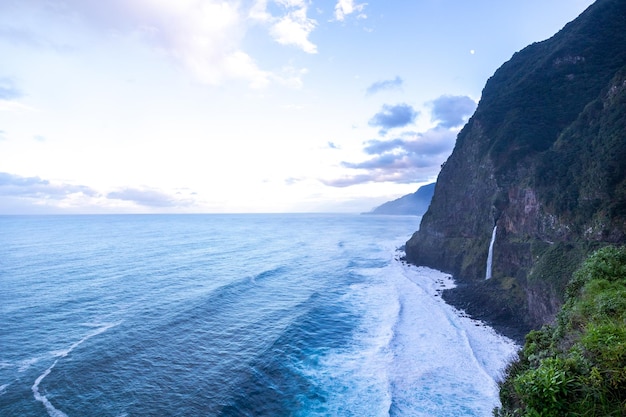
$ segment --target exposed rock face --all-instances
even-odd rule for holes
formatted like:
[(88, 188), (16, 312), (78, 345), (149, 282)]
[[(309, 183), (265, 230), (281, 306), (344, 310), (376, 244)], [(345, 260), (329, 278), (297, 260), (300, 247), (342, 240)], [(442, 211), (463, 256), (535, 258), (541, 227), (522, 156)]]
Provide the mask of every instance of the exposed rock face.
[[(551, 321), (562, 301), (563, 288), (570, 274), (589, 251), (605, 244), (626, 242), (626, 0), (599, 0), (552, 38), (530, 46), (517, 53), (488, 80), (476, 112), (458, 136), (455, 149), (441, 170), (430, 207), (423, 217), (419, 231), (406, 243), (406, 255), (409, 262), (439, 269), (453, 274), (461, 286), (445, 295), (448, 299), (488, 320), (498, 311), (510, 310), (509, 319), (491, 318), (513, 327), (527, 329)], [(487, 254), (493, 227), (498, 225), (493, 262), (493, 282), (484, 282)]]

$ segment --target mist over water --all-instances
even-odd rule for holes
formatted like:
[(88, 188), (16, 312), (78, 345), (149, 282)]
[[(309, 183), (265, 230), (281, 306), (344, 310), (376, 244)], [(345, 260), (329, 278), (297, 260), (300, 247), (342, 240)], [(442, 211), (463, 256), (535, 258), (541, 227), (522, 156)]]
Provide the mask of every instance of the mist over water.
[(0, 415), (55, 416), (211, 415), (218, 416), (488, 416), (498, 403), (496, 379), (516, 348), (513, 342), (459, 313), (439, 299), (440, 290), (453, 284), (450, 277), (437, 271), (402, 264), (397, 250), (419, 226), (419, 217), (334, 215), (154, 215), (150, 216), (88, 216), (0, 217), (0, 312), (2, 349), (0, 353)]

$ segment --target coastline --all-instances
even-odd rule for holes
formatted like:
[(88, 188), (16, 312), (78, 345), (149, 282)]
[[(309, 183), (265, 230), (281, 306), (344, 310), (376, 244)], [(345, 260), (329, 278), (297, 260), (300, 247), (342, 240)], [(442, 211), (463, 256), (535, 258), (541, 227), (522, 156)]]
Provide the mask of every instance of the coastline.
[(533, 328), (516, 319), (516, 312), (504, 303), (498, 305), (494, 303), (494, 299), (488, 290), (485, 286), (462, 283), (458, 283), (455, 288), (445, 289), (442, 293), (443, 300), (454, 307), (467, 313), (471, 318), (481, 321), (501, 334), (513, 340), (523, 348), (526, 336)]
[[(520, 348), (524, 346), (526, 336), (533, 328), (518, 320), (520, 312), (513, 309), (506, 299), (496, 296), (496, 289), (491, 287), (499, 284), (496, 279), (487, 280), (476, 283), (468, 283), (460, 281), (451, 274), (439, 271), (443, 274), (449, 275), (453, 284), (444, 286), (437, 292), (443, 301), (473, 319), (479, 321), (492, 328), (499, 334), (513, 340)], [(408, 265), (418, 268), (432, 268), (425, 265), (418, 265), (407, 260), (406, 253), (398, 259)]]
[[(399, 286), (400, 302), (399, 329), (392, 344), (395, 359), (404, 367), (397, 369), (402, 375), (408, 363), (413, 371), (402, 377), (405, 389), (412, 392), (419, 392), (418, 388), (433, 383), (430, 377), (435, 370), (438, 374), (447, 375), (455, 383), (432, 386), (428, 392), (444, 395), (460, 395), (452, 386), (464, 385), (463, 404), (471, 404), (476, 414), (458, 414), (463, 415), (490, 415), (492, 408), (500, 406), (499, 393), (499, 383), (508, 365), (517, 357), (520, 347), (519, 343), (484, 321), (471, 316), (463, 310), (443, 299), (442, 294), (457, 286), (450, 274), (428, 267), (415, 265), (401, 260), (399, 264), (404, 271), (402, 275), (407, 279)], [(440, 415), (441, 410), (435, 406), (428, 415)], [(415, 363), (414, 358), (427, 358), (426, 363)]]

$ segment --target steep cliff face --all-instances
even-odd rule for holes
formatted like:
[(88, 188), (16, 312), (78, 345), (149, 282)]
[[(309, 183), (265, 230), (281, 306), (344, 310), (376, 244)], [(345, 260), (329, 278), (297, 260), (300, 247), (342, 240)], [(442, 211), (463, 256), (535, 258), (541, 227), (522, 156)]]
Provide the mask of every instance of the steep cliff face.
[[(419, 231), (407, 242), (406, 253), (408, 262), (433, 267), (453, 274), (461, 285), (445, 297), (474, 314), (519, 328), (536, 327), (552, 319), (562, 301), (563, 288), (571, 273), (591, 250), (606, 244), (626, 242), (626, 0), (599, 0), (552, 38), (532, 45), (517, 53), (488, 80), (476, 112), (458, 136), (455, 149), (441, 170), (430, 207), (423, 217)], [(485, 281), (487, 254), (493, 228), (498, 225), (493, 254), (493, 279)]]

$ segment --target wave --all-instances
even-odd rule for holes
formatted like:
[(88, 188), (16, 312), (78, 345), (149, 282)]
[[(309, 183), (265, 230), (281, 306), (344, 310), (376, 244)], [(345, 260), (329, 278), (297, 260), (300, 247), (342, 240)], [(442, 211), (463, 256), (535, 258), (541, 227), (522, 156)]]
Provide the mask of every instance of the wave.
[(39, 387), (41, 383), (52, 371), (60, 359), (66, 357), (75, 349), (83, 343), (93, 337), (98, 335), (119, 324), (120, 323), (111, 323), (102, 325), (92, 332), (91, 332), (65, 350), (52, 352), (55, 357), (57, 357), (52, 364), (42, 374), (38, 376), (31, 388), (35, 399), (43, 404), (51, 417), (68, 417), (65, 413), (55, 407), (47, 398), (47, 397), (40, 392)]
[(269, 269), (268, 269), (251, 277), (250, 280), (251, 283), (256, 284), (256, 283), (279, 275), (284, 273), (288, 271), (288, 267), (284, 266), (281, 266)]
[[(99, 240), (107, 251), (73, 260), (71, 251), (64, 257), (36, 251), (24, 259), (46, 258), (58, 266), (58, 294), (43, 288), (32, 290), (26, 278), (23, 285), (13, 284), (24, 294), (47, 295), (34, 316), (29, 310), (13, 320), (11, 349), (0, 364), (0, 415), (33, 415), (47, 411), (49, 416), (82, 415), (184, 415), (327, 416), (450, 415), (448, 409), (465, 416), (482, 415), (497, 401), (491, 383), (502, 362), (495, 361), (506, 349), (484, 328), (443, 302), (440, 291), (453, 285), (451, 277), (436, 271), (404, 265), (395, 249), (408, 238), (402, 234), (415, 223), (389, 218), (329, 217), (315, 223), (303, 218), (292, 227), (285, 228), (280, 217), (243, 218), (185, 222), (185, 229), (162, 227), (158, 216), (137, 225), (137, 219), (122, 219), (132, 231), (118, 234), (124, 239)], [(89, 240), (78, 239), (70, 223), (62, 230), (72, 248), (91, 241), (95, 233), (87, 228)], [(123, 325), (91, 342), (85, 342), (120, 323), (104, 324), (123, 320)], [(144, 229), (157, 231), (158, 242), (145, 238)], [(14, 271), (30, 270), (15, 262)], [(239, 230), (241, 221), (250, 228)], [(19, 305), (32, 305), (19, 299)]]
[(346, 415), (373, 416), (386, 415), (392, 401), (390, 369), (393, 362), (393, 352), (390, 345), (395, 336), (395, 325), (401, 308), (397, 291), (393, 285), (389, 285), (385, 278), (388, 267), (365, 267), (355, 268), (353, 264), (346, 274), (353, 281), (338, 303), (348, 310), (353, 318), (351, 325), (353, 329), (344, 343), (329, 350), (320, 352), (315, 362), (300, 370), (316, 389), (318, 396), (308, 399), (305, 407), (307, 416)]
[(344, 346), (321, 353), (316, 362), (301, 371), (319, 391), (320, 398), (311, 398), (305, 407), (307, 416), (323, 415), (398, 416), (446, 416), (459, 415), (472, 416), (489, 415), (493, 407), (499, 405), (496, 378), (517, 348), (515, 344), (445, 303), (440, 296), (442, 290), (455, 286), (451, 276), (428, 268), (409, 266), (395, 259), (384, 266), (355, 269), (350, 271), (365, 278), (351, 285), (343, 300), (360, 320), (350, 339)]

